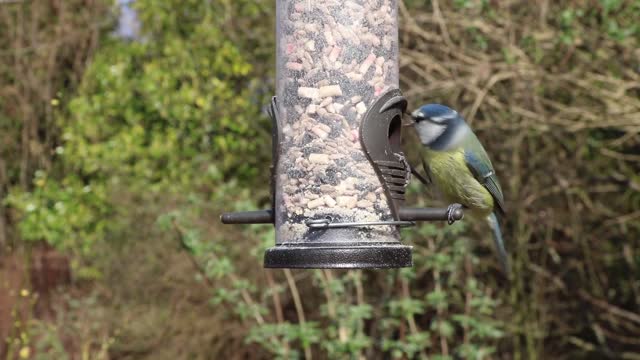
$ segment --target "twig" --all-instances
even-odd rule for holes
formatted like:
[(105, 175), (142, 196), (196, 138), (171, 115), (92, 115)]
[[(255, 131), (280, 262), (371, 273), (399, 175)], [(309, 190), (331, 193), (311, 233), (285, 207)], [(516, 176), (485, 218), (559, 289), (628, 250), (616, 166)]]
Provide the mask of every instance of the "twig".
[[(336, 311), (335, 304), (332, 304), (333, 308), (333, 316), (337, 319), (338, 325), (338, 334), (340, 342), (345, 343), (348, 339), (348, 332), (341, 318), (337, 318), (337, 312)], [(332, 270), (326, 269), (322, 271), (326, 275), (327, 284), (334, 282)], [(326, 289), (330, 289), (330, 286), (328, 285)], [(330, 291), (328, 292), (333, 294)]]
[(364, 289), (363, 289), (361, 277), (362, 277), (362, 270), (357, 270), (353, 271), (354, 282), (356, 290), (356, 300), (358, 305), (361, 305), (365, 304), (364, 295)]
[[(284, 269), (284, 273), (288, 283), (293, 299), (299, 321), (301, 326), (305, 327), (306, 321), (301, 299), (297, 288), (295, 280), (292, 275), (290, 269)], [(305, 354), (305, 358), (311, 360), (312, 356), (311, 350), (308, 344), (303, 344)]]
[[(284, 324), (284, 318), (282, 308), (282, 304), (279, 295), (278, 286), (276, 286), (271, 270), (265, 270), (265, 276), (267, 280), (267, 284), (272, 291), (273, 302), (276, 315), (276, 320), (278, 324)], [(282, 341), (285, 358), (289, 357), (289, 345), (286, 341)]]
[[(467, 288), (465, 295), (465, 303), (464, 310), (466, 316), (470, 316), (471, 312), (471, 304), (473, 293)], [(471, 260), (468, 254), (465, 257), (465, 266), (466, 280), (473, 277)], [(463, 327), (464, 334), (463, 335), (463, 343), (468, 346), (469, 342), (469, 327), (466, 322)]]
[(271, 270), (265, 270), (265, 275), (269, 288), (271, 289), (274, 306), (274, 308), (276, 315), (276, 320), (279, 324), (284, 322), (284, 318), (283, 314), (281, 301), (279, 295)]
[(618, 307), (603, 300), (597, 299), (589, 294), (585, 291), (581, 289), (578, 292), (579, 297), (596, 306), (610, 313), (635, 323), (640, 324), (640, 315), (634, 313), (623, 309)]
[[(440, 343), (441, 351), (443, 356), (449, 356), (449, 350), (448, 343), (446, 337), (440, 334)], [(436, 269), (433, 270), (433, 275), (435, 287), (435, 290), (439, 292), (442, 291), (440, 281), (440, 271)], [(437, 251), (435, 244), (431, 237), (428, 241), (428, 245), (429, 249), (433, 252)], [(440, 306), (437, 310), (438, 317), (441, 319), (444, 314)]]
[(478, 95), (471, 108), (466, 118), (467, 122), (471, 125), (479, 108), (490, 89), (498, 82), (512, 78), (516, 76), (516, 73), (512, 72), (506, 72), (504, 73), (499, 73), (492, 76), (489, 80), (486, 85)]
[[(362, 277), (362, 270), (356, 270), (352, 271), (356, 293), (356, 301), (357, 305), (361, 306), (365, 304), (364, 293), (364, 289), (363, 289), (361, 277)], [(360, 319), (358, 327), (358, 331), (360, 334), (364, 333), (364, 322)], [(367, 358), (363, 354), (360, 348), (357, 358), (362, 360)]]
[(334, 319), (336, 318), (336, 310), (332, 293), (329, 288), (328, 280), (324, 278), (327, 277), (326, 272), (331, 271), (327, 269), (322, 269), (320, 278), (322, 283), (322, 287), (327, 301), (327, 311), (330, 317)]
[(450, 48), (454, 47), (453, 43), (449, 35), (446, 24), (445, 20), (440, 10), (439, 4), (438, 0), (432, 0), (433, 10), (433, 14), (434, 18), (440, 27), (445, 41)]
[[(417, 325), (413, 314), (406, 317), (409, 328), (411, 334), (416, 335), (420, 332), (420, 330)], [(411, 297), (408, 280), (404, 278), (401, 278), (401, 282), (402, 294), (404, 298), (408, 299), (412, 298)], [(425, 353), (423, 348), (421, 348), (420, 351), (421, 358), (426, 359), (427, 357), (426, 353)]]
[[(402, 294), (404, 298), (409, 299), (411, 298), (408, 282), (405, 278), (401, 278), (401, 284)], [(417, 334), (419, 331), (413, 315), (410, 316), (407, 316), (407, 320), (411, 334)]]

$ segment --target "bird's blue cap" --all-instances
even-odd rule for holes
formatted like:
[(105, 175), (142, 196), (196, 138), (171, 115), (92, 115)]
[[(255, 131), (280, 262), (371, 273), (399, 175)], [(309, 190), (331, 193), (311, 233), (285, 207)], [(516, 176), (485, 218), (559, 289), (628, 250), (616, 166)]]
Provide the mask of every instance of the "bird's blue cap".
[(458, 115), (457, 112), (446, 106), (439, 104), (426, 104), (414, 111), (411, 115), (416, 122), (427, 119), (437, 122), (440, 122), (445, 120), (454, 118)]

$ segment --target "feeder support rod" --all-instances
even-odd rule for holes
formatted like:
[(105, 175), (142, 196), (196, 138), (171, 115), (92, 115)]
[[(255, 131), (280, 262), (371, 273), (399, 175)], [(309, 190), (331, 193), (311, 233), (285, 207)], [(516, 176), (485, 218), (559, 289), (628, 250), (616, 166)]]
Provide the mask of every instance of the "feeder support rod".
[[(220, 218), (223, 224), (274, 224), (273, 210), (259, 210), (257, 211), (227, 213), (223, 213)], [(399, 215), (401, 221), (444, 221), (448, 220), (448, 208), (400, 208)], [(453, 219), (458, 220), (462, 219), (464, 214), (461, 209), (456, 209), (453, 214)]]

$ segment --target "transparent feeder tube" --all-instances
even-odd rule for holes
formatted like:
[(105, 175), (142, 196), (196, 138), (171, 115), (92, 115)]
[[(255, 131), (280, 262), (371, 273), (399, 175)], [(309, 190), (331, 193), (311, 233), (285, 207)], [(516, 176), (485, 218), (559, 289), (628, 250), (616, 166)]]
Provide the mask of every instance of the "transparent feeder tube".
[[(379, 96), (388, 90), (398, 88), (398, 64), (397, 3), (391, 0), (365, 1), (304, 1), (277, 0), (277, 97), (279, 105), (278, 122), (280, 149), (276, 178), (277, 184), (275, 215), (278, 244), (313, 241), (314, 235), (305, 222), (311, 219), (329, 218), (333, 222), (372, 222), (393, 220), (388, 201), (381, 183), (361, 147), (359, 127), (367, 110)], [(332, 236), (321, 241), (342, 241), (348, 236), (350, 240), (373, 242), (398, 241), (399, 235), (396, 228), (391, 226), (366, 226), (344, 230), (343, 236)]]

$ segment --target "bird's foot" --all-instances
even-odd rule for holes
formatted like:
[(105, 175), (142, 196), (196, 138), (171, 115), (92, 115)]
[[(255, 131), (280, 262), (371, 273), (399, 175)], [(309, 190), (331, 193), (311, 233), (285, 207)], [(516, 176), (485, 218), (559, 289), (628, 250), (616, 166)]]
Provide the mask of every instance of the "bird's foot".
[(449, 225), (451, 225), (456, 221), (462, 219), (464, 215), (462, 211), (463, 207), (464, 206), (458, 203), (450, 204), (447, 208), (447, 221)]

